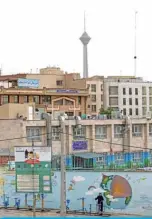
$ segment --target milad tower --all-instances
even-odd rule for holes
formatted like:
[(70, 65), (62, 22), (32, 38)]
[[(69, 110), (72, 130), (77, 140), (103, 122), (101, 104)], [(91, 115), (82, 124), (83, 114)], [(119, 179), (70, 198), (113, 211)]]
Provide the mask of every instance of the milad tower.
[(83, 78), (88, 78), (88, 61), (87, 46), (88, 44), (91, 39), (87, 33), (86, 30), (85, 15), (84, 13), (84, 32), (80, 38), (81, 43), (82, 41), (83, 47)]

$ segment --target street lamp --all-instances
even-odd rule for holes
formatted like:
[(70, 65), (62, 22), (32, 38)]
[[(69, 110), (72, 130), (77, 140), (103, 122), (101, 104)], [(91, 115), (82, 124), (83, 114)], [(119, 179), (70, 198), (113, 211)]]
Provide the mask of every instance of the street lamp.
[[(61, 137), (61, 191), (60, 195), (61, 195), (60, 200), (61, 204), (60, 202), (60, 214), (61, 216), (65, 216), (66, 214), (66, 165), (65, 163), (66, 155), (65, 132), (66, 132), (65, 123), (66, 116), (65, 115), (63, 116), (59, 116), (59, 120), (61, 131), (60, 129)], [(81, 128), (81, 126), (80, 122), (81, 118), (77, 116), (74, 117), (74, 118), (76, 122), (76, 126), (79, 128)]]

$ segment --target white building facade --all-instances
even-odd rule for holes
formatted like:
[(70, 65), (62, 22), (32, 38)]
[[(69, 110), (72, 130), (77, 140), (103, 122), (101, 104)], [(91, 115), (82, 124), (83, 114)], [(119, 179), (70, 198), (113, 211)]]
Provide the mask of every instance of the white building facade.
[(152, 107), (152, 82), (144, 82), (142, 78), (120, 77), (109, 77), (104, 79), (104, 108), (113, 107), (111, 108), (116, 109), (120, 111), (123, 111), (123, 115), (139, 118), (147, 117), (151, 117)]

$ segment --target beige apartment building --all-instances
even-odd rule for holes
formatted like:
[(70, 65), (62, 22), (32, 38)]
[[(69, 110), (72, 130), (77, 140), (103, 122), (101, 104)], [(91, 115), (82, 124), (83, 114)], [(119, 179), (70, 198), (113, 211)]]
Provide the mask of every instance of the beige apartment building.
[(86, 78), (86, 80), (87, 88), (89, 89), (88, 106), (88, 107), (90, 110), (90, 114), (93, 115), (98, 115), (100, 111), (101, 108), (103, 108), (104, 94), (104, 77), (102, 76), (92, 76), (94, 77)]
[[(42, 112), (47, 112), (53, 115), (58, 113), (63, 112), (71, 116), (86, 114), (90, 114), (90, 108), (87, 107), (87, 100), (89, 93), (87, 88), (85, 79), (80, 79), (80, 74), (74, 73), (69, 74), (65, 72), (65, 74), (60, 68), (56, 68), (46, 67), (48, 68), (40, 69), (40, 74), (24, 74), (10, 75), (0, 76), (0, 105), (4, 105), (10, 103), (20, 104), (29, 103), (35, 103), (37, 110)], [(36, 80), (37, 86), (34, 85)], [(31, 87), (31, 84), (33, 85), (36, 87)]]

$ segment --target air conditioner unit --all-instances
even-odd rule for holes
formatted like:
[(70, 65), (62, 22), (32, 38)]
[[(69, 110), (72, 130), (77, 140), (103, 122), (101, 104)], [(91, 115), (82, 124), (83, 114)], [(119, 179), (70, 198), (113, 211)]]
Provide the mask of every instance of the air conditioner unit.
[(151, 118), (151, 111), (148, 111), (146, 115), (146, 119), (150, 120)]

